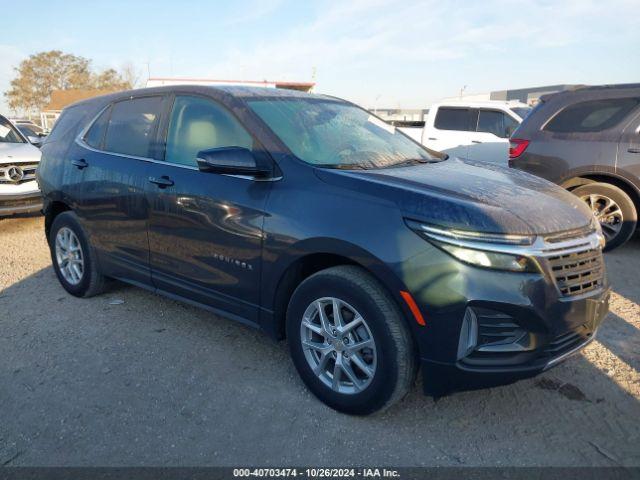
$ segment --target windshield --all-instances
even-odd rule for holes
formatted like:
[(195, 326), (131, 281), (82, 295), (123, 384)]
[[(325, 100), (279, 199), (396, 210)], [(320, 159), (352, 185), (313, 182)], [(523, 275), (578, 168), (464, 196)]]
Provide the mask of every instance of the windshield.
[(23, 139), (12, 124), (5, 118), (0, 116), (0, 143), (25, 143)]
[(247, 101), (250, 107), (272, 130), (298, 158), (313, 165), (331, 168), (382, 168), (421, 162), (437, 161), (423, 147), (407, 138), (394, 127), (379, 119), (362, 109), (343, 102), (313, 98), (304, 99), (294, 98), (284, 99), (260, 99)]
[(17, 127), (20, 131), (22, 133), (25, 135), (30, 136), (38, 136), (41, 132), (42, 134), (42, 129), (39, 127), (35, 125), (31, 124), (18, 124)]
[(531, 107), (516, 107), (511, 109), (514, 112), (524, 120), (527, 116), (531, 113), (532, 109)]

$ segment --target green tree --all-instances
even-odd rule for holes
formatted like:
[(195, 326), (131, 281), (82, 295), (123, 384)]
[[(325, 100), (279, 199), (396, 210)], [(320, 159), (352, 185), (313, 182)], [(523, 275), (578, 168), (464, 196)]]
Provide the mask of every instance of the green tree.
[(49, 102), (52, 90), (81, 89), (89, 89), (94, 88), (108, 90), (120, 90), (133, 87), (132, 81), (113, 69), (109, 69), (95, 73), (91, 70), (91, 61), (83, 57), (65, 53), (57, 50), (32, 54), (15, 68), (16, 76), (10, 83), (10, 88), (5, 94), (9, 107), (13, 110), (21, 110), (29, 112), (41, 111)]

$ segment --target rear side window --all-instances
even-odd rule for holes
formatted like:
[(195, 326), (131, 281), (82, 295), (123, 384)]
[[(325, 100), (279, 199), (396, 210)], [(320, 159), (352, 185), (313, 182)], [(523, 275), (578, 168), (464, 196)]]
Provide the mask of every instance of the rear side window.
[(104, 150), (111, 152), (140, 157), (151, 157), (151, 150), (161, 110), (162, 97), (145, 97), (117, 102), (112, 107), (104, 143)]
[(470, 110), (466, 108), (439, 108), (434, 123), (435, 128), (442, 130), (471, 131)]
[(596, 100), (578, 103), (567, 107), (561, 111), (548, 122), (544, 128), (547, 131), (559, 133), (596, 132), (611, 128), (618, 124), (634, 109), (640, 104), (640, 99), (636, 98), (619, 98), (615, 99)]
[(101, 150), (111, 111), (111, 107), (109, 107), (98, 117), (89, 130), (85, 136), (84, 141), (90, 146)]

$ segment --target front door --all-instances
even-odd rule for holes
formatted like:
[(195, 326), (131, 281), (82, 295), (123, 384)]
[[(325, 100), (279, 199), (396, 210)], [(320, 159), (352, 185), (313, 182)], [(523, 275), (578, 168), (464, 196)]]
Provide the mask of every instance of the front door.
[(630, 123), (629, 121), (621, 136), (618, 151), (616, 167), (620, 174), (626, 177), (630, 180), (635, 183), (636, 187), (640, 189), (640, 112)]
[(254, 148), (254, 139), (230, 112), (213, 100), (204, 97), (177, 95), (173, 103), (166, 128), (166, 151), (164, 161), (152, 164), (146, 189), (150, 207), (149, 230), (150, 260), (154, 285), (160, 290), (196, 301), (251, 323), (257, 322), (258, 314), (264, 208), (271, 183), (250, 178), (202, 172), (197, 169), (196, 157), (199, 151), (220, 147), (237, 147)]
[(508, 167), (509, 136), (520, 123), (505, 112), (500, 110), (488, 109), (481, 109), (476, 110), (478, 116), (474, 115), (475, 123), (475, 131), (470, 133), (470, 142), (467, 155), (469, 159), (491, 163), (502, 166)]

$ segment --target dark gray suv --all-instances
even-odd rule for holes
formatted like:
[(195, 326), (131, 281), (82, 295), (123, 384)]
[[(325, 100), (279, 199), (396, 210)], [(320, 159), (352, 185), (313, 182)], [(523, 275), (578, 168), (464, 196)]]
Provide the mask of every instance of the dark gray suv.
[(633, 234), (636, 229), (638, 212), (640, 208), (640, 84), (586, 87), (542, 97), (540, 103), (512, 135), (509, 165), (550, 180), (566, 188), (586, 202), (600, 223), (607, 241), (605, 250), (610, 250), (624, 244)]

